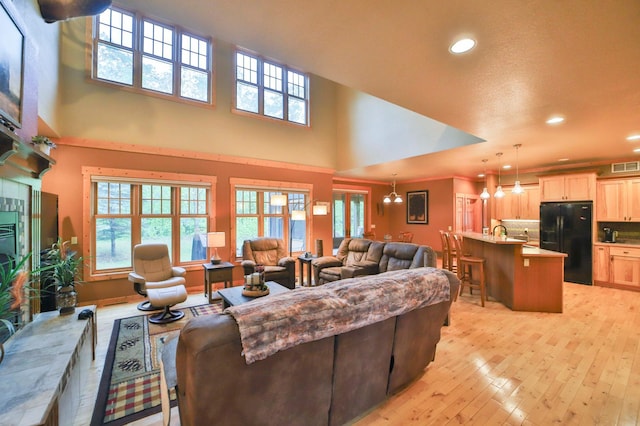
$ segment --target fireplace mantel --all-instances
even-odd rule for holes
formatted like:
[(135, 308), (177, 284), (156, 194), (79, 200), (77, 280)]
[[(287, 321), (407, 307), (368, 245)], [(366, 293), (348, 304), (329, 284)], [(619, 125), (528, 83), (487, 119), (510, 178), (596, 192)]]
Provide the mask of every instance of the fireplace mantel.
[(32, 145), (24, 143), (19, 136), (0, 125), (0, 167), (3, 169), (7, 166), (12, 166), (18, 170), (18, 172), (8, 172), (7, 170), (0, 170), (0, 177), (13, 175), (20, 172), (32, 178), (41, 179), (44, 174), (55, 164), (55, 160), (36, 149)]

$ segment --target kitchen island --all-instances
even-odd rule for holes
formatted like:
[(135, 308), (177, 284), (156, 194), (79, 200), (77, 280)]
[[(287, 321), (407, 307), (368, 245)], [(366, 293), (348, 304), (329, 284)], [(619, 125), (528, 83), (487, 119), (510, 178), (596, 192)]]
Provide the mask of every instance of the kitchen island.
[(487, 295), (515, 311), (552, 312), (561, 313), (563, 309), (564, 260), (566, 254), (542, 249), (526, 245), (526, 241), (509, 238), (489, 236), (477, 233), (462, 233), (464, 240), (464, 250), (471, 255), (485, 259), (485, 270), (487, 290)]

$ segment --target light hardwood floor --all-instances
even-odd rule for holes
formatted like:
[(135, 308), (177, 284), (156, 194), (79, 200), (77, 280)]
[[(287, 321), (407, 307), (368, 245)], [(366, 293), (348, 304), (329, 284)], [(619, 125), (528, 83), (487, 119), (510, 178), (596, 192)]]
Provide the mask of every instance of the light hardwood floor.
[[(499, 303), (489, 301), (484, 308), (480, 307), (477, 296), (463, 295), (452, 305), (450, 326), (443, 328), (435, 359), (419, 380), (354, 422), (358, 426), (383, 425), (522, 424), (526, 425), (575, 424), (631, 425), (638, 424), (640, 404), (640, 293), (604, 288), (564, 283), (564, 314), (513, 312)], [(99, 307), (98, 315), (99, 342), (97, 356), (76, 423), (81, 426), (89, 424), (109, 338), (114, 319), (138, 314), (134, 304)], [(135, 423), (139, 425), (162, 424), (159, 414)], [(184, 305), (205, 303), (203, 294), (192, 294)], [(171, 424), (179, 424), (175, 408)]]

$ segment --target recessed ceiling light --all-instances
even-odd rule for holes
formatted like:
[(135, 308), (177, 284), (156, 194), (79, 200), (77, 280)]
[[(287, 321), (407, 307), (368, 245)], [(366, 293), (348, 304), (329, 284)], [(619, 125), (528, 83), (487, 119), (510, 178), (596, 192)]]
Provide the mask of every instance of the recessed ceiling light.
[(640, 148), (637, 148), (632, 151), (635, 153), (640, 153)]
[(449, 49), (452, 53), (458, 54), (467, 52), (472, 49), (473, 49), (476, 44), (475, 40), (468, 38), (462, 38), (451, 45)]
[(633, 134), (635, 135), (631, 135), (626, 138), (629, 141), (635, 141), (640, 140), (640, 134)]
[(511, 169), (512, 166), (508, 164), (505, 164), (503, 167), (503, 169)]
[(564, 122), (564, 117), (559, 116), (555, 116), (550, 118), (545, 122), (548, 124), (558, 124)]
[(486, 177), (485, 176), (485, 174), (484, 173), (480, 173), (476, 176), (480, 178)]
[(563, 162), (569, 161), (569, 158), (561, 158), (556, 161)]

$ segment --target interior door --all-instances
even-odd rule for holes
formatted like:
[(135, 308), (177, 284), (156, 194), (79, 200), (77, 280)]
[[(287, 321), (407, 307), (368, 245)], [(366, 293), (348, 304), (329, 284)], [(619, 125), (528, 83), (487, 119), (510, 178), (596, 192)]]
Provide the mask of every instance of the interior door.
[(333, 197), (333, 250), (335, 252), (344, 238), (351, 237), (362, 237), (365, 230), (365, 222), (366, 194), (361, 193), (339, 192), (334, 192)]

